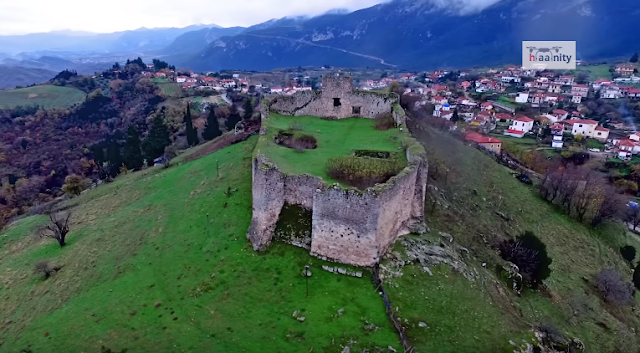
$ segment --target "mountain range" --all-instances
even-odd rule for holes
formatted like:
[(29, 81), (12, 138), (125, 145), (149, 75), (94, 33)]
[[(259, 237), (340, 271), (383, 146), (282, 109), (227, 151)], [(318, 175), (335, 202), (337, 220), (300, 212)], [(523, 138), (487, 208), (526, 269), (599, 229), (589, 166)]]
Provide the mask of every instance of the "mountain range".
[(301, 65), (364, 66), (394, 67), (415, 70), (446, 67), (488, 66), (521, 61), (521, 41), (526, 40), (571, 40), (577, 42), (578, 60), (610, 59), (629, 56), (640, 48), (640, 39), (635, 32), (634, 24), (640, 16), (640, 8), (635, 0), (502, 0), (480, 11), (471, 11), (467, 8), (451, 5), (465, 2), (430, 0), (396, 0), (350, 13), (331, 13), (312, 18), (285, 18), (250, 27), (235, 36), (219, 38), (200, 51), (188, 57), (183, 54), (178, 64), (196, 70), (242, 69), (263, 70)]
[[(590, 61), (604, 59), (626, 58), (640, 49), (640, 40), (635, 31), (636, 18), (640, 18), (640, 8), (635, 0), (492, 0), (483, 2), (467, 0), (394, 0), (353, 12), (332, 11), (317, 17), (290, 17), (275, 19), (246, 28), (240, 27), (223, 28), (213, 24), (174, 28), (141, 29), (107, 34), (67, 31), (0, 37), (0, 65), (56, 71), (61, 66), (52, 64), (53, 56), (71, 61), (68, 68), (80, 71), (140, 56), (147, 60), (158, 57), (179, 67), (202, 71), (217, 71), (223, 69), (268, 70), (285, 67), (306, 66), (384, 67), (411, 70), (423, 70), (441, 67), (458, 68), (516, 63), (521, 60), (521, 40), (573, 40), (577, 42), (578, 59)], [(480, 3), (492, 5), (483, 8), (477, 7)], [(88, 68), (87, 63), (98, 64)]]

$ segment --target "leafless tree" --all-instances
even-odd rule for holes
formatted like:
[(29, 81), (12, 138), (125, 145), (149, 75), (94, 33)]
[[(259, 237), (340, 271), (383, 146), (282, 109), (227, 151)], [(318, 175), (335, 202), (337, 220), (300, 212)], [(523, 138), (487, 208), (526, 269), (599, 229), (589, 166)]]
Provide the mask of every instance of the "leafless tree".
[(631, 207), (627, 207), (627, 209), (625, 213), (625, 220), (633, 225), (634, 229), (640, 226), (640, 210), (639, 208)]
[(70, 212), (56, 214), (50, 213), (48, 218), (50, 219), (49, 223), (40, 228), (39, 234), (43, 237), (47, 237), (55, 239), (59, 243), (60, 247), (64, 247), (66, 244), (65, 240), (66, 236), (70, 230), (69, 227), (69, 221), (71, 214)]
[(614, 218), (614, 217), (622, 215), (623, 202), (621, 198), (614, 188), (605, 186), (599, 198), (595, 198), (594, 202), (597, 202), (591, 221), (591, 226), (596, 226), (604, 221)]
[(624, 305), (633, 301), (633, 288), (631, 284), (625, 283), (618, 272), (614, 270), (602, 270), (596, 277), (596, 283), (598, 290), (606, 301), (615, 305)]

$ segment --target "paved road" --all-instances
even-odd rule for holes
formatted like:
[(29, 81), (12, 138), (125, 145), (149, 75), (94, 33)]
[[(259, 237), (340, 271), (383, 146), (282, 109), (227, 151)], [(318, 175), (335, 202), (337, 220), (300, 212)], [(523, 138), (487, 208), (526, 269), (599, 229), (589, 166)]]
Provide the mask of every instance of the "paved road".
[(302, 44), (324, 48), (335, 50), (373, 60), (377, 61), (381, 64), (387, 66), (393, 67), (397, 67), (397, 65), (387, 63), (384, 59), (374, 56), (355, 52), (336, 47), (324, 45), (319, 44), (303, 40), (291, 38), (276, 36), (272, 36), (252, 34), (244, 34), (256, 37), (267, 38), (271, 38), (285, 40)]
[(226, 93), (223, 93), (221, 96), (221, 97), (228, 105), (232, 105), (233, 104), (231, 100), (228, 98)]

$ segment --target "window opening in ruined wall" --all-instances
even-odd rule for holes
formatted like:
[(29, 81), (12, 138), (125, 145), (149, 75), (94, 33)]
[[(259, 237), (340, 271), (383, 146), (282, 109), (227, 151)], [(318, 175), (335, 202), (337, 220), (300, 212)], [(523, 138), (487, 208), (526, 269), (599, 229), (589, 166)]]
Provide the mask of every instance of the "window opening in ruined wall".
[(352, 107), (352, 113), (356, 115), (360, 115), (361, 113), (361, 107), (357, 106), (353, 106), (355, 107)]
[(340, 107), (341, 105), (340, 98), (333, 98), (333, 106), (336, 107)]

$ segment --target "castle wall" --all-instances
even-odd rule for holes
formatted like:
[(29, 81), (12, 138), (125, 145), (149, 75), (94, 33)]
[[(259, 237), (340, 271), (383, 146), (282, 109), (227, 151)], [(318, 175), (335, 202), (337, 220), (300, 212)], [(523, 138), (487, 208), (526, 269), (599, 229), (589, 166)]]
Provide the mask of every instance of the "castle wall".
[(252, 168), (252, 220), (247, 235), (253, 246), (254, 250), (258, 250), (262, 249), (268, 245), (274, 233), (275, 227), (285, 200), (284, 184), (284, 176), (274, 165), (270, 163), (263, 156), (259, 155), (253, 159)]
[(423, 222), (426, 191), (427, 164), (422, 154), (413, 154), (407, 150), (409, 164), (402, 172), (385, 183), (365, 190), (345, 189), (337, 185), (327, 186), (321, 178), (308, 175), (285, 175), (264, 156), (258, 155), (253, 161), (253, 219), (247, 236), (251, 241), (255, 250), (262, 249), (270, 243), (281, 210), (285, 203), (300, 205), (312, 211), (311, 254), (339, 262), (359, 266), (374, 266), (388, 248), (399, 236), (409, 233), (409, 225), (415, 222)]
[[(345, 76), (324, 76), (323, 81), (323, 88), (321, 92), (306, 91), (298, 92), (289, 96), (276, 96), (269, 104), (265, 104), (262, 113), (262, 118), (268, 118), (268, 113), (273, 112), (293, 116), (312, 116), (341, 119), (355, 116), (373, 119), (384, 113), (392, 113), (393, 104), (397, 102), (397, 97), (393, 95), (388, 95), (371, 92), (354, 91), (351, 77)], [(334, 99), (339, 99), (339, 106), (334, 106)], [(354, 107), (360, 107), (360, 113), (354, 112)]]
[(398, 175), (389, 180), (385, 185), (385, 190), (378, 197), (380, 206), (377, 227), (377, 232), (379, 236), (376, 244), (382, 254), (399, 236), (411, 233), (408, 230), (409, 223), (415, 220), (412, 214), (416, 181), (419, 167), (410, 165)]
[(339, 188), (332, 187), (316, 193), (313, 202), (313, 207), (311, 254), (318, 256), (323, 256), (338, 262), (360, 266), (370, 266), (376, 263), (379, 257), (377, 242), (377, 232), (379, 201), (375, 195), (366, 192), (360, 196), (355, 190), (346, 191)]
[(293, 175), (293, 176), (284, 176), (284, 201), (289, 204), (299, 205), (309, 210), (313, 209), (313, 199), (317, 189), (324, 185), (321, 178), (308, 175)]

